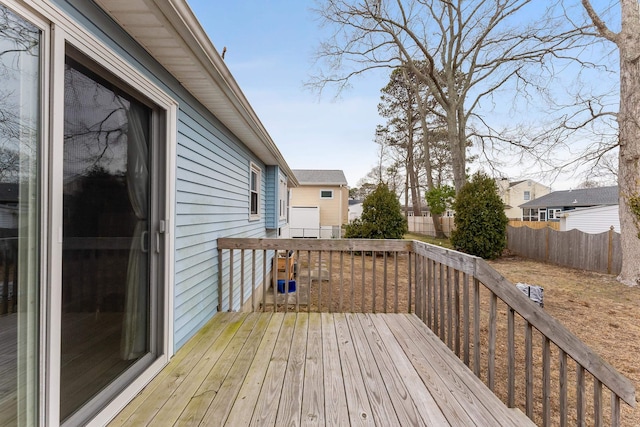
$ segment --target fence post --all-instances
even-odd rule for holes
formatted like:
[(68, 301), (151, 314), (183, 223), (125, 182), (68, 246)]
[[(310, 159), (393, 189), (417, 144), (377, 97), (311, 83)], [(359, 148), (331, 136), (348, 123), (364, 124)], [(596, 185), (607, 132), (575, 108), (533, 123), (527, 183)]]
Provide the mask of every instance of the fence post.
[(607, 270), (607, 274), (611, 274), (612, 270), (613, 250), (613, 239), (614, 227), (612, 226), (611, 225), (608, 234), (608, 251)]

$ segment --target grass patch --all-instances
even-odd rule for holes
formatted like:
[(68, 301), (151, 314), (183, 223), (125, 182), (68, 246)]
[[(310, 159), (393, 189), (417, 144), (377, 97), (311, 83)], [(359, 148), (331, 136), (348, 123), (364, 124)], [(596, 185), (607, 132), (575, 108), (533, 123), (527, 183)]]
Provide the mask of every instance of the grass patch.
[(430, 244), (440, 246), (449, 249), (453, 249), (450, 240), (447, 238), (436, 238), (431, 236), (412, 233), (408, 233), (404, 235), (404, 239), (408, 239), (420, 241)]

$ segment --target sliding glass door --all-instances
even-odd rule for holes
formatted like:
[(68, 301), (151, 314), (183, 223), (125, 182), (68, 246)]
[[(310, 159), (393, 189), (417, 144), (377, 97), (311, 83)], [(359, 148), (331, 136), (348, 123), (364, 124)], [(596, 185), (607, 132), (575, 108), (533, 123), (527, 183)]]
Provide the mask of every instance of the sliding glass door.
[[(62, 297), (60, 384), (60, 413), (62, 422), (91, 401), (98, 407), (121, 389), (112, 385), (125, 378), (131, 378), (140, 370), (132, 369), (139, 362), (153, 360), (153, 306), (155, 275), (151, 272), (157, 265), (158, 248), (155, 244), (153, 209), (159, 197), (151, 195), (150, 178), (153, 174), (152, 139), (153, 110), (111, 79), (108, 74), (76, 54), (66, 58), (65, 75), (64, 145)], [(112, 391), (104, 392), (111, 385)]]
[[(119, 396), (136, 393), (130, 385), (143, 374), (159, 369), (168, 351), (164, 316), (168, 316), (166, 294), (165, 229), (168, 208), (167, 199), (167, 134), (169, 113), (175, 114), (173, 101), (114, 55), (105, 60), (105, 48), (85, 35), (80, 44), (70, 30), (59, 24), (58, 31), (49, 31), (50, 22), (21, 3), (0, 1), (0, 426), (84, 425)], [(109, 70), (111, 63), (130, 71), (114, 76)]]
[(40, 206), (41, 192), (39, 167), (40, 161), (41, 107), (41, 32), (29, 22), (0, 4), (0, 426), (19, 426), (36, 425), (38, 414), (38, 367), (40, 267)]

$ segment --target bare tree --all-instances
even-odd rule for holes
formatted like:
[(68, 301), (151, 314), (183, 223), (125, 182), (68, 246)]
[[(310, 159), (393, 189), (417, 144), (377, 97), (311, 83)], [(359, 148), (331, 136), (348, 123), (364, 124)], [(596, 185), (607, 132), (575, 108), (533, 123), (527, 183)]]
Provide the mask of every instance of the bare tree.
[(419, 163), (416, 158), (416, 131), (419, 122), (416, 97), (406, 74), (403, 69), (396, 69), (391, 73), (389, 83), (381, 91), (381, 100), (377, 107), (381, 116), (387, 119), (386, 132), (387, 136), (386, 143), (397, 152), (405, 171), (405, 182), (404, 186), (405, 206), (409, 205), (410, 198), (414, 215), (421, 216), (421, 195), (418, 177), (418, 169)]
[(619, 210), (621, 229), (622, 257), (622, 270), (618, 278), (623, 284), (640, 286), (640, 206), (640, 10), (639, 0), (620, 0), (621, 30), (615, 33), (596, 11), (589, 0), (580, 0), (599, 35), (618, 46), (620, 61), (620, 101), (617, 119), (619, 131), (618, 141), (619, 149), (618, 172), (619, 198), (620, 204)]
[[(333, 28), (333, 35), (320, 46), (318, 56), (324, 61), (326, 72), (321, 71), (310, 83), (321, 90), (328, 84), (336, 84), (339, 89), (347, 85), (354, 76), (376, 68), (406, 68), (428, 87), (441, 110), (442, 118), (446, 124), (455, 187), (459, 190), (466, 180), (466, 154), (470, 122), (482, 116), (478, 115), (484, 101), (491, 105), (490, 97), (508, 82), (522, 80), (524, 87), (534, 81), (544, 81), (544, 74), (554, 72), (547, 64), (547, 57), (562, 56), (564, 52), (578, 48), (581, 41), (575, 28), (557, 35), (557, 28), (567, 26), (559, 17), (553, 18), (550, 13), (541, 13), (539, 19), (530, 24), (532, 0), (425, 1), (421, 0), (325, 0), (317, 10), (324, 22)], [(536, 80), (526, 72), (531, 67), (535, 67)], [(416, 67), (417, 62), (424, 62), (425, 67)]]

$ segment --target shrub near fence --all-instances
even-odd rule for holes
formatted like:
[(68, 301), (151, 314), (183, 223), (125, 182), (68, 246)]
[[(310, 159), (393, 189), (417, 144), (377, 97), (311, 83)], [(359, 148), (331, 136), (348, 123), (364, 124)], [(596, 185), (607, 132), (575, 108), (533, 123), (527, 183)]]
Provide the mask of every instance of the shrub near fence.
[(568, 267), (611, 274), (618, 274), (621, 269), (621, 251), (620, 234), (611, 230), (607, 232), (596, 234), (585, 233), (579, 230), (557, 231), (550, 228), (540, 229), (534, 229), (526, 227), (517, 227), (507, 226), (507, 246), (510, 251), (527, 258), (544, 261)]

